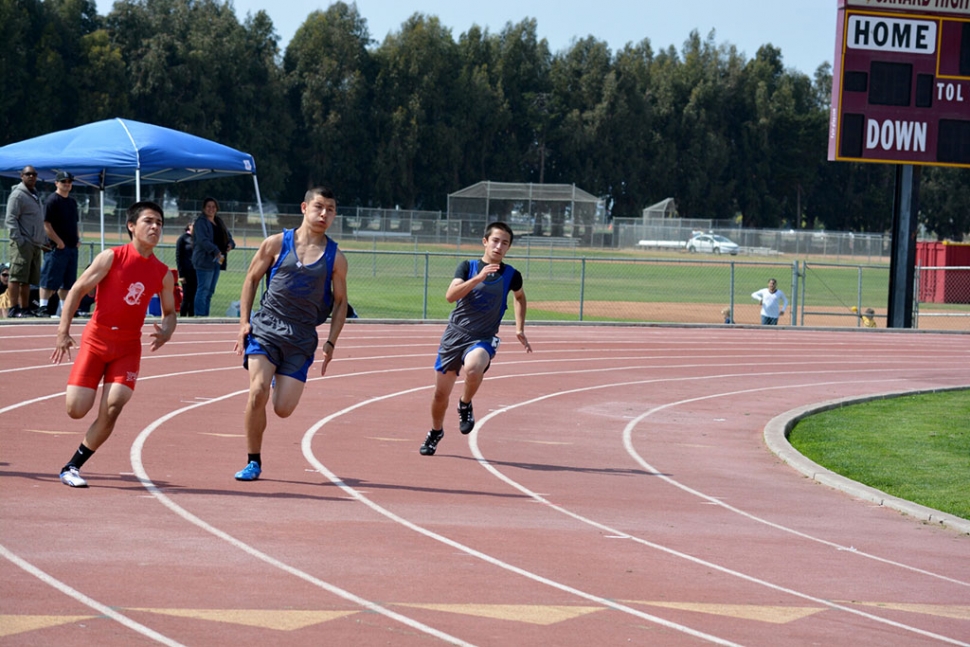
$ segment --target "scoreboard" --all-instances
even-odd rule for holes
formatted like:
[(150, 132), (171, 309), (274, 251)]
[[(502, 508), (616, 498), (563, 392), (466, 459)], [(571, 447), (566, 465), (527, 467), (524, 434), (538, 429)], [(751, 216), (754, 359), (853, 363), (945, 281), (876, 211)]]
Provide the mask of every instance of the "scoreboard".
[(838, 14), (829, 135), (828, 159), (835, 161), (871, 162), (970, 167), (970, 0), (838, 0)]

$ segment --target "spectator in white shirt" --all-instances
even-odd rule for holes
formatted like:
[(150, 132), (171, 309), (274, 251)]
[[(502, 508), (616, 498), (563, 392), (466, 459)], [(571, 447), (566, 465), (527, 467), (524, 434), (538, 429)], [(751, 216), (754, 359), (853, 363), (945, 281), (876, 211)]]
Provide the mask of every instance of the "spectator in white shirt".
[(761, 325), (777, 325), (779, 318), (784, 315), (789, 304), (787, 298), (783, 292), (777, 289), (777, 284), (776, 279), (772, 278), (768, 280), (768, 287), (754, 292), (751, 296), (761, 304)]

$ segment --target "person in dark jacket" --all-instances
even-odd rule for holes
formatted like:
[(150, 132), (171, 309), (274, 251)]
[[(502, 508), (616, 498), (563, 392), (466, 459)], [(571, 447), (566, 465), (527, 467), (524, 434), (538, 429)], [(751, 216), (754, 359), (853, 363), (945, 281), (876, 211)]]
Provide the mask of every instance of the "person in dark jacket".
[(30, 294), (31, 285), (39, 285), (40, 279), (43, 253), (48, 247), (46, 230), (44, 226), (44, 208), (36, 188), (38, 173), (34, 167), (28, 165), (23, 168), (20, 176), (22, 181), (13, 187), (8, 200), (5, 221), (10, 241), (11, 264), (9, 271), (9, 286), (11, 306), (9, 316), (14, 318), (35, 316), (37, 313), (31, 309)]
[(179, 275), (183, 294), (180, 309), (179, 316), (195, 316), (195, 309), (194, 302), (197, 290), (197, 275), (192, 263), (193, 237), (193, 224), (189, 223), (176, 243), (176, 265)]
[(197, 290), (195, 298), (195, 316), (209, 316), (211, 301), (217, 286), (220, 270), (225, 268), (228, 251), (234, 248), (235, 244), (231, 234), (222, 219), (217, 216), (218, 204), (214, 198), (208, 197), (203, 200), (203, 213), (195, 221), (193, 227), (193, 239), (192, 262), (197, 278)]

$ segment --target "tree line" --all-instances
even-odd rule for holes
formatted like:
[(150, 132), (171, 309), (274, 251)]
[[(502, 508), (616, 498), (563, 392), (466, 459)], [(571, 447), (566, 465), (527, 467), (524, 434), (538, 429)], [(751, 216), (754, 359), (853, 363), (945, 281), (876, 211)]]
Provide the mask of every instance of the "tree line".
[[(605, 198), (614, 217), (637, 217), (645, 206), (674, 196), (681, 217), (737, 219), (746, 227), (818, 228), (877, 233), (891, 229), (894, 166), (826, 161), (831, 68), (825, 63), (810, 76), (784, 66), (782, 50), (766, 43), (748, 60), (731, 45), (692, 31), (681, 46), (655, 50), (647, 38), (614, 51), (596, 37), (579, 38), (563, 51), (552, 53), (534, 18), (509, 23), (497, 34), (475, 26), (457, 37), (434, 16), (416, 13), (378, 44), (354, 4), (337, 2), (308, 16), (283, 53), (272, 22), (263, 10), (239, 20), (230, 2), (211, 0), (116, 0), (107, 16), (98, 15), (92, 0), (0, 0), (0, 76), (0, 145), (103, 119), (124, 117), (181, 130), (252, 153), (264, 195), (283, 202), (298, 202), (308, 185), (332, 185), (342, 205), (445, 210), (448, 194), (478, 181), (568, 183)], [(920, 185), (921, 222), (939, 237), (959, 240), (970, 228), (970, 170), (924, 167)], [(179, 195), (196, 199), (204, 193), (245, 196), (252, 187), (238, 179), (178, 186)]]

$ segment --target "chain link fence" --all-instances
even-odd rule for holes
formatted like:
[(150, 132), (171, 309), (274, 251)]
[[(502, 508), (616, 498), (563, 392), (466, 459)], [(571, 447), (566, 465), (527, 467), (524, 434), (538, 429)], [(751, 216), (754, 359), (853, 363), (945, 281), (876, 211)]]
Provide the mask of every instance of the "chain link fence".
[(654, 249), (684, 247), (693, 234), (704, 233), (724, 236), (739, 246), (741, 255), (761, 257), (771, 257), (786, 255), (799, 257), (810, 256), (821, 256), (838, 260), (848, 258), (859, 262), (872, 263), (889, 262), (891, 254), (891, 236), (880, 234), (860, 234), (852, 232), (835, 232), (804, 230), (754, 229), (730, 226), (722, 221), (659, 220), (617, 219), (614, 223), (612, 239), (617, 249), (629, 248)]
[(970, 266), (917, 266), (915, 276), (915, 292), (919, 297), (915, 299), (914, 318), (914, 327), (928, 329), (943, 327), (957, 327), (970, 330)]
[[(739, 256), (721, 257), (638, 247), (642, 235), (660, 235), (660, 231), (623, 227), (601, 234), (605, 249), (583, 245), (574, 236), (534, 236), (525, 222), (517, 233), (508, 261), (524, 274), (530, 321), (601, 321), (679, 323), (722, 323), (725, 309), (737, 324), (757, 324), (761, 311), (750, 295), (774, 278), (793, 304), (781, 322), (788, 325), (860, 327), (859, 313), (873, 307), (879, 328), (885, 326), (889, 279), (889, 237), (748, 230), (720, 230), (742, 247)], [(446, 319), (452, 307), (442, 298), (459, 260), (481, 255), (481, 235), (463, 235), (463, 225), (441, 213), (398, 210), (342, 209), (330, 232), (339, 241), (350, 263), (349, 289), (352, 304), (362, 317), (380, 319)], [(917, 273), (913, 325), (921, 329), (970, 330), (970, 267), (921, 267)], [(238, 247), (228, 255), (228, 270), (222, 274), (212, 305), (212, 316), (233, 315), (244, 274), (263, 236), (259, 213), (250, 209), (219, 212), (233, 232)], [(156, 253), (169, 266), (175, 266), (174, 241), (199, 212), (166, 211), (164, 242)], [(101, 249), (93, 239), (100, 230), (100, 211), (86, 208), (81, 225), (86, 236), (78, 262), (83, 269)], [(105, 221), (105, 246), (110, 247), (129, 241), (120, 211)], [(299, 226), (301, 214), (270, 212), (265, 215), (269, 232)], [(9, 262), (9, 241), (0, 239), (0, 261)], [(666, 231), (666, 237), (692, 233)], [(789, 260), (811, 254), (808, 260)]]

